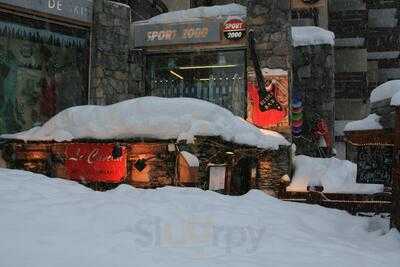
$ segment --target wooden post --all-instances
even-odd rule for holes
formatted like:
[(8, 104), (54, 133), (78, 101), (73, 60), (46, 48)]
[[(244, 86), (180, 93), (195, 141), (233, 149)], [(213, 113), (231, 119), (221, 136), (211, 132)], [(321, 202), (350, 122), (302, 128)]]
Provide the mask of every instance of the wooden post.
[(231, 191), (232, 172), (233, 167), (231, 165), (227, 165), (226, 167), (225, 176), (225, 193), (226, 195), (230, 195)]
[(234, 154), (227, 153), (228, 159), (229, 159), (228, 163), (226, 167), (225, 176), (225, 194), (230, 195), (231, 193), (232, 174), (234, 166), (235, 166), (235, 158)]
[(396, 116), (395, 137), (394, 158), (394, 162), (392, 174), (392, 208), (391, 225), (396, 228), (400, 230), (400, 107), (396, 107)]

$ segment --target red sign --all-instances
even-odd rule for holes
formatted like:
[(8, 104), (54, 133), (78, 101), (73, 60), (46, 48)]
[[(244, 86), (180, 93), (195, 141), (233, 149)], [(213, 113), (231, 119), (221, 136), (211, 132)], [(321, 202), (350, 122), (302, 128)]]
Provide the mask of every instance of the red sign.
[(259, 107), (259, 96), (257, 84), (249, 82), (248, 85), (248, 95), (251, 102), (251, 112), (250, 114), (253, 124), (261, 128), (267, 128), (273, 126), (277, 124), (285, 118), (286, 114), (284, 110), (271, 109), (266, 111), (261, 111)]
[(245, 34), (246, 30), (246, 25), (244, 21), (240, 18), (234, 18), (226, 21), (224, 24), (223, 32), (226, 39), (231, 40), (239, 40), (243, 38)]
[(100, 144), (79, 143), (68, 145), (65, 152), (66, 156), (65, 166), (68, 177), (73, 180), (89, 182), (98, 182), (119, 183), (123, 180), (127, 173), (127, 155), (125, 147), (121, 147), (121, 153), (118, 158), (114, 158), (112, 154), (115, 144)]

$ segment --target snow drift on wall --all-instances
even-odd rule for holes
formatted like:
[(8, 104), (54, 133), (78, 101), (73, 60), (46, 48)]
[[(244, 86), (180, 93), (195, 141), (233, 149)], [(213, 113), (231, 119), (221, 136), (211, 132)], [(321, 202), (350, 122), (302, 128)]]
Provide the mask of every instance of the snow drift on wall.
[(246, 17), (247, 13), (247, 7), (237, 4), (228, 4), (226, 5), (216, 5), (208, 7), (200, 7), (184, 10), (174, 11), (166, 13), (161, 14), (144, 21), (134, 22), (137, 23), (157, 24), (164, 23), (171, 23), (182, 22), (195, 21), (200, 19), (211, 18), (220, 18), (224, 17), (233, 16)]
[(381, 101), (387, 99), (391, 99), (396, 93), (400, 91), (400, 80), (391, 80), (376, 87), (371, 93), (370, 98), (370, 102), (373, 103)]
[(319, 27), (311, 26), (297, 26), (292, 28), (292, 45), (295, 47), (301, 46), (318, 45), (328, 44), (333, 46), (335, 43), (335, 36), (333, 32), (324, 29)]
[(349, 193), (370, 194), (382, 192), (384, 187), (383, 185), (373, 184), (356, 184), (357, 165), (347, 160), (340, 160), (336, 158), (316, 158), (300, 155), (295, 157), (294, 164), (294, 176), (291, 183), (287, 188), (288, 191), (303, 192), (307, 192), (307, 186), (324, 186), (324, 193)]
[(352, 121), (346, 124), (344, 131), (354, 131), (373, 130), (378, 130), (383, 129), (383, 128), (379, 121), (381, 117), (374, 113), (370, 114), (365, 118), (361, 120)]

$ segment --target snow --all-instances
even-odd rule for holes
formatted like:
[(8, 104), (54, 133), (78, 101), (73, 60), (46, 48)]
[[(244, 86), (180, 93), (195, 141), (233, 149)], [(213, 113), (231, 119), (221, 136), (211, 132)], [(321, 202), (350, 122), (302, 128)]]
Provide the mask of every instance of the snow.
[(392, 98), (396, 93), (400, 91), (400, 80), (391, 80), (375, 88), (371, 93), (370, 98), (370, 102), (373, 103)]
[(292, 27), (292, 43), (294, 47), (302, 46), (317, 45), (328, 44), (334, 46), (335, 44), (335, 36), (333, 32), (324, 29), (319, 27), (311, 26), (298, 26), (296, 27)]
[(400, 235), (398, 231), (388, 229), (387, 220), (379, 218), (354, 217), (345, 212), (312, 205), (284, 202), (268, 196), (260, 191), (253, 190), (241, 197), (229, 197), (212, 192), (191, 188), (136, 189), (127, 185), (121, 185), (117, 189), (105, 192), (95, 192), (76, 183), (21, 171), (0, 169), (0, 260), (0, 266), (36, 266), (47, 267), (94, 266), (98, 267), (113, 266), (119, 267), (132, 266), (161, 267), (165, 266), (188, 267), (252, 266), (299, 267), (341, 266), (390, 267), (397, 266), (400, 261)]
[(373, 130), (378, 130), (383, 129), (383, 128), (379, 121), (381, 117), (375, 113), (371, 113), (373, 114), (370, 114), (365, 118), (361, 120), (352, 121), (346, 124), (344, 131), (354, 131)]
[(344, 129), (349, 122), (353, 122), (349, 120), (336, 120), (334, 124), (334, 135), (335, 137), (344, 136)]
[(391, 104), (393, 106), (400, 106), (400, 92), (398, 92), (392, 97), (390, 105)]
[(302, 155), (295, 156), (294, 163), (295, 172), (291, 184), (287, 187), (287, 191), (306, 192), (308, 185), (313, 186), (317, 186), (322, 185), (324, 188), (324, 193), (349, 193), (370, 194), (383, 192), (384, 186), (376, 184), (356, 184), (357, 165), (347, 160), (340, 160), (336, 158), (314, 158)]
[(190, 167), (199, 167), (199, 159), (194, 155), (186, 151), (181, 151), (180, 153), (185, 159), (189, 166)]
[(263, 68), (262, 71), (263, 75), (266, 76), (287, 76), (288, 74), (288, 72), (282, 69), (277, 69)]
[(289, 145), (288, 141), (280, 134), (270, 131), (262, 131), (243, 119), (234, 115), (229, 111), (219, 106), (206, 101), (192, 98), (172, 98), (144, 97), (129, 100), (107, 106), (99, 106), (89, 105), (72, 107), (61, 112), (52, 118), (42, 126), (33, 128), (27, 131), (14, 134), (5, 134), (0, 136), (2, 138), (35, 141), (70, 141), (76, 139), (114, 139), (137, 138), (169, 139), (186, 140), (192, 143), (195, 136), (220, 136), (227, 141), (270, 149), (278, 149), (280, 145)]
[(368, 52), (367, 59), (370, 60), (388, 59), (396, 59), (400, 56), (400, 52), (396, 51), (390, 51), (388, 52)]
[(130, 9), (132, 8), (127, 4), (121, 3), (119, 2), (109, 1), (109, 3), (117, 7), (122, 7)]
[(135, 22), (135, 24), (142, 23), (151, 24), (172, 23), (176, 23), (192, 21), (196, 21), (200, 19), (213, 18), (221, 18), (225, 17), (232, 16), (246, 17), (247, 13), (247, 7), (237, 4), (228, 4), (226, 5), (216, 5), (209, 7), (200, 7), (184, 10), (174, 11), (166, 13), (161, 14), (144, 21)]

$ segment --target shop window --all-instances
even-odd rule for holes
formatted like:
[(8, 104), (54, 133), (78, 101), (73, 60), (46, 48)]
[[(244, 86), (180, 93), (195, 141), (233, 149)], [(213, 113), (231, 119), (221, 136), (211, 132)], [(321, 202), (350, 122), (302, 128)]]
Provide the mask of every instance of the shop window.
[(87, 30), (41, 22), (33, 19), (1, 13), (0, 28), (0, 133), (11, 133), (28, 129), (33, 126), (40, 125), (60, 111), (66, 108), (87, 103), (89, 48), (89, 34)]
[(245, 107), (245, 65), (246, 59), (244, 50), (229, 51), (206, 52), (194, 53), (165, 54), (149, 55), (147, 58), (147, 74), (148, 79), (147, 84), (148, 94), (155, 96), (166, 97), (191, 97), (206, 100), (222, 106), (230, 110), (238, 116), (243, 116)]

